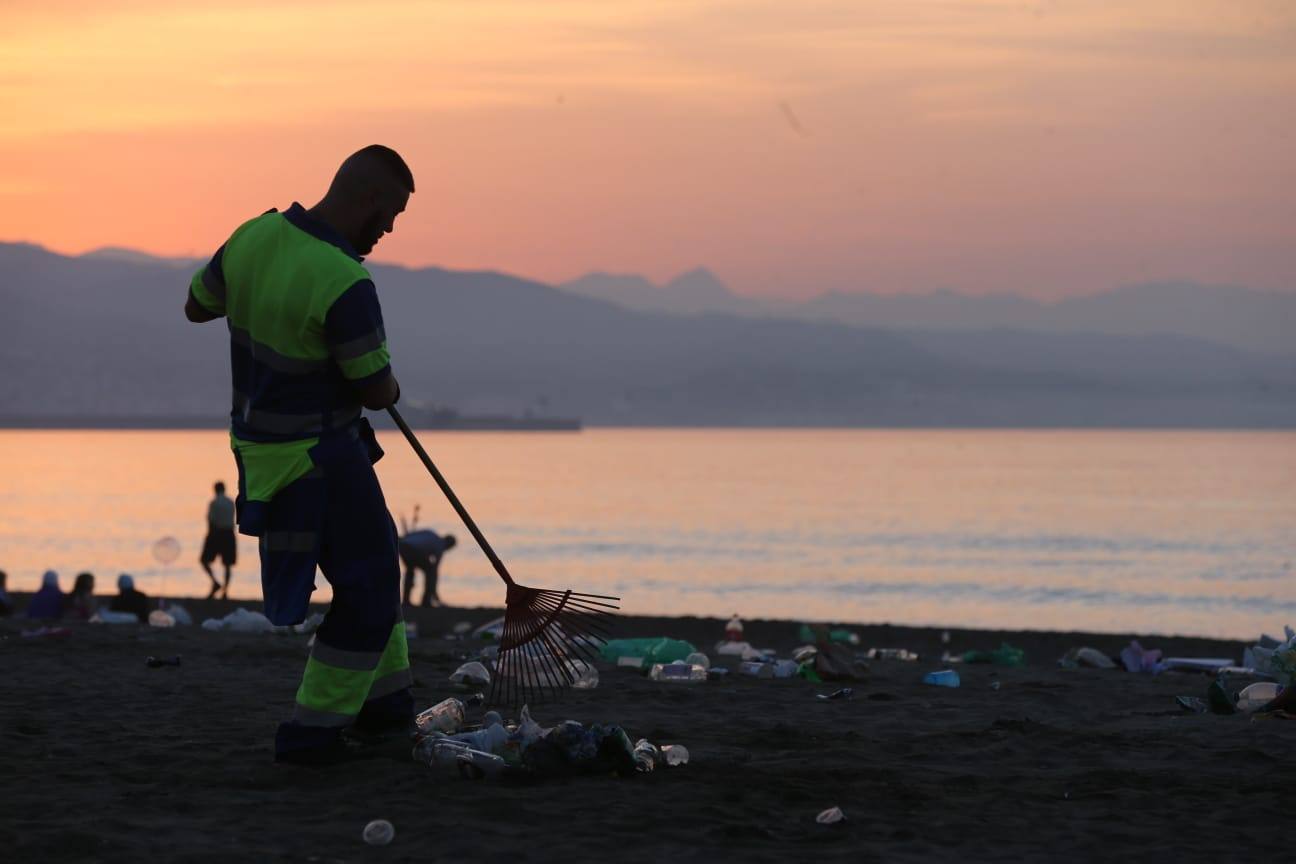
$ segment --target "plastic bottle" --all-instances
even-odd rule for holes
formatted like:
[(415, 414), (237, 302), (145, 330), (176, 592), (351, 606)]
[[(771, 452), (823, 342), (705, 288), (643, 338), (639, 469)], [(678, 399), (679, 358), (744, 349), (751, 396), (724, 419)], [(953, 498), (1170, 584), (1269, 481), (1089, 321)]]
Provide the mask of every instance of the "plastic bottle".
[(643, 638), (610, 640), (600, 648), (600, 654), (606, 661), (620, 664), (621, 658), (632, 657), (642, 658), (639, 664), (633, 664), (639, 667), (656, 663), (666, 663), (681, 660), (698, 650), (688, 641), (664, 638)]
[(453, 697), (444, 700), (420, 713), (415, 719), (415, 723), (420, 733), (427, 734), (436, 731), (451, 734), (458, 732), (464, 723), (465, 713), (465, 707), (462, 701)]
[(415, 760), (434, 768), (455, 768), (464, 776), (476, 779), (485, 776), (492, 776), (501, 772), (508, 766), (505, 760), (497, 755), (474, 749), (466, 742), (443, 737), (428, 737), (419, 742), (414, 749)]
[(597, 668), (592, 664), (580, 659), (574, 659), (569, 662), (568, 666), (573, 675), (574, 680), (571, 685), (574, 690), (589, 690), (596, 689), (599, 684), (599, 674)]
[(955, 688), (960, 687), (960, 679), (956, 670), (949, 669), (926, 673), (923, 678), (923, 683), (936, 686)]
[(695, 665), (699, 665), (708, 670), (711, 668), (711, 661), (705, 653), (699, 652), (693, 652), (684, 658), (684, 662)]
[(683, 765), (688, 763), (689, 759), (689, 753), (686, 747), (680, 744), (664, 745), (660, 748), (660, 752), (665, 765), (672, 767)]
[(770, 663), (764, 663), (752, 661), (742, 662), (739, 670), (742, 674), (759, 678), (771, 678), (775, 677), (775, 665)]
[(637, 770), (644, 773), (651, 772), (661, 760), (661, 754), (657, 747), (644, 739), (640, 739), (634, 745), (633, 756)]
[(486, 686), (490, 684), (491, 679), (490, 674), (482, 663), (475, 661), (470, 661), (463, 664), (452, 673), (449, 680), (453, 683), (466, 687)]
[(708, 676), (708, 670), (699, 665), (682, 662), (676, 662), (667, 664), (654, 664), (649, 674), (650, 680), (674, 683), (697, 683), (706, 681)]
[(773, 666), (774, 673), (774, 677), (779, 678), (790, 678), (795, 676), (799, 669), (799, 665), (796, 660), (785, 659), (781, 659), (772, 664), (764, 664)]
[(1284, 689), (1275, 682), (1256, 682), (1246, 687), (1238, 694), (1237, 705), (1238, 710), (1246, 712), (1253, 712), (1258, 710), (1278, 696)]
[(509, 738), (509, 733), (500, 722), (472, 732), (460, 732), (451, 736), (449, 740), (459, 741), (467, 744), (473, 749), (491, 753), (498, 753)]
[(733, 642), (743, 641), (744, 626), (737, 613), (735, 613), (725, 627), (725, 640)]

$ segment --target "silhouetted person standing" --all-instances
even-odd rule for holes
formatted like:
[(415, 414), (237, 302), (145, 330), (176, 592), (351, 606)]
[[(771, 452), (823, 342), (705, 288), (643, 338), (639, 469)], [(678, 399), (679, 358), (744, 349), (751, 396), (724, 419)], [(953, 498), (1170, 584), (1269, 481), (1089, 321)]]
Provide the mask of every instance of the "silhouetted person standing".
[[(209, 505), (207, 516), (208, 529), (200, 559), (201, 565), (213, 583), (208, 598), (214, 598), (220, 591), (227, 600), (232, 567), (237, 561), (237, 544), (234, 530), (235, 522), (235, 502), (225, 495), (225, 484), (219, 481), (214, 484), (215, 496)], [(216, 558), (220, 558), (224, 567), (224, 582), (223, 589), (213, 573), (210, 565)]]
[(401, 604), (401, 574), (396, 531), (372, 464), (383, 454), (361, 409), (384, 410), (398, 399), (376, 288), (362, 262), (404, 209), (415, 186), (410, 169), (395, 151), (375, 144), (346, 157), (322, 199), (309, 210), (296, 203), (283, 213), (272, 210), (239, 226), (191, 281), (184, 314), (193, 323), (227, 318), (232, 379), (231, 443), (239, 473), (237, 520), (239, 532), (259, 538), (265, 614), (277, 626), (304, 621), (318, 568), (333, 587), (333, 600), (318, 631), (297, 695), (291, 720), (279, 725), (275, 742), (276, 761), (318, 763), (338, 761), (352, 754), (344, 729), (373, 733), (409, 727), (413, 717), (412, 684)]
[(430, 530), (423, 529), (408, 532), (399, 540), (399, 554), (405, 566), (403, 596), (404, 605), (410, 605), (417, 569), (424, 572), (425, 586), (421, 606), (442, 605), (437, 590), (439, 564), (444, 553), (456, 545), (456, 537), (450, 533), (442, 536)]
[(9, 617), (13, 612), (13, 603), (7, 591), (7, 572), (0, 570), (0, 617)]

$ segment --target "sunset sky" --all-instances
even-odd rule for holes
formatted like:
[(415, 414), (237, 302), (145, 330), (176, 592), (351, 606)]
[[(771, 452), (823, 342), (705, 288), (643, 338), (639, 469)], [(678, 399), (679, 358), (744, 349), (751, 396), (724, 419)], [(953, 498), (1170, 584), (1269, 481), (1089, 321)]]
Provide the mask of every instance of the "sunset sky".
[(1139, 281), (1179, 278), (1296, 291), (1296, 4), (1288, 0), (731, 0), (725, 3), (660, 0), (399, 2), (4, 0), (0, 14), (0, 240), (29, 241), (72, 254), (112, 244), (168, 255), (207, 255), (242, 219), (295, 200), (314, 204), (342, 156), (367, 143), (387, 143), (407, 157), (419, 189), (374, 260), (458, 268), (488, 268), (556, 282), (593, 270), (640, 273), (661, 281), (693, 266), (709, 266), (738, 293), (800, 297), (827, 291), (1013, 291), (1044, 298), (1091, 292)]

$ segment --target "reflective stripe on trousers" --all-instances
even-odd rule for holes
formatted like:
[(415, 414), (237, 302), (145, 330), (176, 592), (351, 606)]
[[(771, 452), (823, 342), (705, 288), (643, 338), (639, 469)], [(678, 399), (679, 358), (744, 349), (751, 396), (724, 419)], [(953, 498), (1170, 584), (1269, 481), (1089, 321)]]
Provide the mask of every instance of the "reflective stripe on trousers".
[(366, 702), (411, 686), (413, 682), (409, 664), (404, 620), (399, 620), (394, 624), (383, 652), (348, 651), (324, 644), (317, 637), (297, 694), (292, 721), (303, 726), (344, 727), (353, 722)]

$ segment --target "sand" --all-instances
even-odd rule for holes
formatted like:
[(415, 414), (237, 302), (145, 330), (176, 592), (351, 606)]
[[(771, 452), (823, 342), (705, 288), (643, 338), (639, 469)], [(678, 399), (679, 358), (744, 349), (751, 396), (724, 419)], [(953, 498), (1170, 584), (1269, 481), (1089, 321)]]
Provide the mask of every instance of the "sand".
[[(991, 648), (1006, 640), (1027, 650), (1026, 668), (962, 667), (960, 689), (933, 688), (919, 681), (938, 661), (876, 662), (851, 701), (820, 703), (813, 696), (835, 688), (799, 680), (730, 679), (690, 688), (658, 684), (625, 670), (604, 667), (600, 687), (533, 710), (544, 726), (566, 718), (620, 723), (635, 737), (688, 746), (690, 765), (625, 779), (597, 776), (529, 784), (504, 784), (435, 774), (411, 761), (380, 759), (316, 769), (273, 765), (272, 731), (289, 710), (306, 655), (306, 637), (73, 624), (65, 638), (23, 638), (32, 622), (0, 619), (0, 765), (5, 784), (0, 814), (0, 861), (438, 861), (944, 861), (1239, 860), (1282, 853), (1296, 767), (1296, 722), (1182, 713), (1173, 702), (1178, 694), (1203, 695), (1210, 678), (1194, 674), (1132, 675), (1119, 670), (1060, 670), (1055, 662), (1070, 646), (1089, 645), (1114, 654), (1131, 636), (951, 630), (952, 649)], [(423, 636), (410, 644), (418, 704), (425, 707), (454, 692), (447, 681), (466, 646), (434, 637), (461, 620), (482, 623), (496, 611), (442, 609), (411, 612)], [(724, 630), (721, 620), (622, 618), (617, 635), (672, 635), (709, 649)], [(939, 658), (940, 631), (888, 626), (856, 626), (865, 646), (902, 647)], [(1142, 644), (1180, 655), (1241, 657), (1242, 643), (1141, 635)], [(798, 643), (795, 622), (747, 621), (750, 641), (785, 651)], [(397, 833), (389, 847), (368, 847), (360, 840), (363, 826), (375, 817), (392, 821)], [(197, 619), (231, 610), (233, 603), (186, 601)], [(816, 824), (815, 814), (837, 805), (848, 819), (835, 827)], [(146, 668), (146, 656), (182, 655), (181, 667)]]

